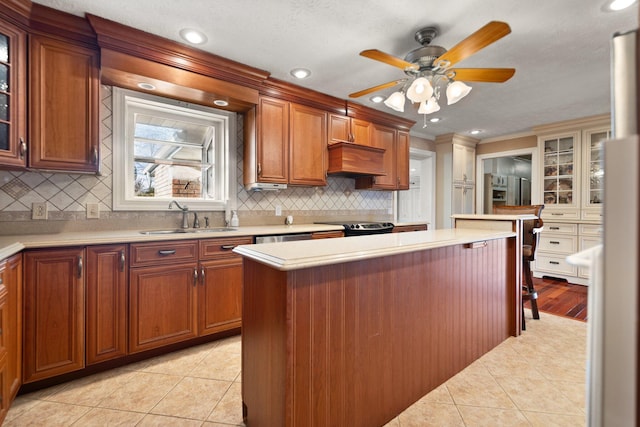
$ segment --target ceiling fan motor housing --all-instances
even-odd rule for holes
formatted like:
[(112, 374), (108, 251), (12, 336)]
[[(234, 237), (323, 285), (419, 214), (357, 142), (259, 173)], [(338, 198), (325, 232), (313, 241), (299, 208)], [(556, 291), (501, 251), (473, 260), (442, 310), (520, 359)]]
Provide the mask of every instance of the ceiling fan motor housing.
[(415, 75), (421, 72), (433, 69), (433, 62), (439, 57), (448, 51), (440, 46), (431, 46), (430, 43), (438, 34), (438, 28), (430, 26), (421, 29), (416, 32), (414, 36), (415, 40), (422, 45), (422, 47), (414, 49), (407, 54), (404, 59), (406, 61), (418, 65), (419, 69), (406, 71), (404, 72), (410, 75)]

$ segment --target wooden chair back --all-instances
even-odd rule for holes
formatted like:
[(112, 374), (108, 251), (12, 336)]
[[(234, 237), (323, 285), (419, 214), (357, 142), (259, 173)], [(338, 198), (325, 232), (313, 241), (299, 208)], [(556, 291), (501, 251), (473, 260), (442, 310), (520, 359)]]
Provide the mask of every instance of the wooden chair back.
[(540, 232), (535, 232), (543, 227), (543, 221), (541, 218), (541, 212), (545, 205), (541, 204), (542, 205), (530, 205), (514, 206), (510, 205), (494, 206), (493, 211), (494, 214), (508, 214), (512, 215), (525, 214), (532, 214), (537, 216), (538, 220), (529, 220), (523, 221), (523, 245), (529, 245), (531, 248), (530, 255), (525, 254), (528, 251), (524, 251), (524, 258), (529, 261), (534, 261)]

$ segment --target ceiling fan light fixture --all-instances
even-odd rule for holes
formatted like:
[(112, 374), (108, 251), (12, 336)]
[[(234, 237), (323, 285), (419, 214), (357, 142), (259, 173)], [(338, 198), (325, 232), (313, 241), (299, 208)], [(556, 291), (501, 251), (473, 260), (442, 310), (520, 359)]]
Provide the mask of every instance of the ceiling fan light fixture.
[(375, 103), (379, 103), (385, 100), (384, 96), (378, 95), (376, 95), (369, 98), (370, 100), (371, 101)]
[(408, 89), (406, 95), (408, 99), (415, 103), (418, 102), (423, 102), (429, 99), (433, 94), (433, 88), (431, 84), (427, 78), (423, 77), (417, 77), (412, 83)]
[(403, 91), (398, 91), (391, 94), (384, 102), (386, 106), (396, 111), (400, 112), (404, 112), (405, 97)]
[(614, 12), (623, 10), (631, 6), (637, 2), (637, 0), (609, 0), (603, 5), (602, 10), (606, 12)]
[(427, 101), (425, 101), (421, 102), (418, 111), (419, 114), (430, 114), (436, 112), (440, 110), (440, 107), (436, 100), (433, 96)]
[(464, 83), (460, 81), (454, 81), (449, 84), (446, 89), (447, 101), (448, 105), (451, 105), (459, 101), (466, 96), (470, 92), (472, 88)]

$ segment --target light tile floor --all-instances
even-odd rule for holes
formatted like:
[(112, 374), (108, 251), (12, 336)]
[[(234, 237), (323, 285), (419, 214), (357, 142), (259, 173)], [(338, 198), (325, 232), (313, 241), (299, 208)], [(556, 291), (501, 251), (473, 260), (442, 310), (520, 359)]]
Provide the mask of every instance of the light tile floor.
[[(5, 421), (4, 426), (197, 426), (219, 427), (242, 424), (240, 369), (241, 338), (237, 336), (151, 359), (18, 397), (12, 406)], [(510, 338), (451, 379), (418, 401), (389, 423), (386, 427), (431, 426), (571, 426), (585, 426), (586, 323), (542, 313), (539, 321), (531, 320), (528, 312), (527, 330), (519, 338)]]

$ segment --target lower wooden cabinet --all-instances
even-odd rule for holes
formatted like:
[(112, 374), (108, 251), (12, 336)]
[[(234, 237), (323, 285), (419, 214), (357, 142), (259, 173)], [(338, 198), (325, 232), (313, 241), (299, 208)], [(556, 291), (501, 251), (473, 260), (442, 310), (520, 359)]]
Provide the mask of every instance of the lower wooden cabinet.
[(87, 296), (86, 325), (86, 363), (89, 365), (127, 355), (127, 290), (128, 268), (128, 244), (104, 245), (87, 247), (87, 275), (86, 292)]
[(6, 378), (9, 388), (9, 398), (12, 400), (17, 394), (22, 382), (22, 312), (22, 254), (16, 254), (5, 261), (4, 279), (3, 280), (7, 293), (7, 311), (8, 317), (7, 324), (2, 326), (2, 331), (5, 336), (7, 352), (7, 363)]
[(24, 383), (30, 382), (78, 370), (84, 368), (84, 312), (85, 308), (84, 269), (85, 249), (77, 247), (39, 250), (32, 250), (24, 252), (24, 355), (23, 359)]

